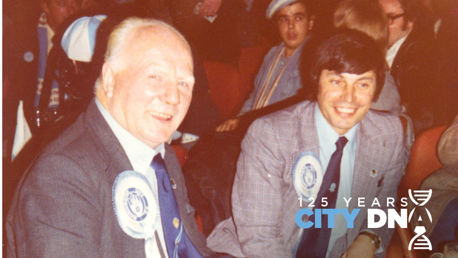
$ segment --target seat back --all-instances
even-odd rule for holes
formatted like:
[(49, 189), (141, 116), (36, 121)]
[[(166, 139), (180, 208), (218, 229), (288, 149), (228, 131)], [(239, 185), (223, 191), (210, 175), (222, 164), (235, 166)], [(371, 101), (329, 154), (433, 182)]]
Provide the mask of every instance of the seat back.
[(442, 167), (442, 166), (437, 156), (437, 145), (441, 135), (446, 128), (446, 126), (441, 126), (432, 128), (422, 133), (414, 142), (407, 167), (405, 175), (402, 180), (399, 187), (399, 196), (407, 196), (408, 189), (418, 189), (420, 186), (423, 180), (435, 171)]
[[(424, 132), (417, 138), (413, 144), (405, 174), (399, 186), (398, 191), (399, 197), (408, 197), (408, 189), (419, 189), (423, 180), (442, 166), (437, 156), (437, 145), (441, 135), (447, 127), (445, 126), (440, 126), (438, 127), (432, 128)], [(422, 257), (424, 254), (414, 250), (408, 250), (408, 245), (414, 234), (407, 228), (401, 228), (396, 225), (396, 230), (397, 234), (394, 235), (388, 248), (386, 257), (391, 258), (399, 258), (403, 257), (410, 258)]]
[(224, 119), (236, 114), (238, 112), (237, 107), (241, 106), (240, 102), (242, 102), (240, 95), (239, 75), (238, 70), (235, 66), (225, 63), (214, 61), (204, 61), (204, 67), (208, 81), (211, 98), (219, 110), (222, 118)]

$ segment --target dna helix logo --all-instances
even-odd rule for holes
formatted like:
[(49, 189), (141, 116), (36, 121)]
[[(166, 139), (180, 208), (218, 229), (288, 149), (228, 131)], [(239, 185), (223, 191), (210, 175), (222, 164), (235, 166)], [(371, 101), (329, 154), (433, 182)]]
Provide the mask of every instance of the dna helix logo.
[[(425, 234), (427, 229), (423, 226), (417, 225), (414, 230), (415, 235), (410, 241), (408, 246), (408, 250), (432, 250), (432, 246), (430, 241)], [(408, 219), (409, 223), (410, 223), (417, 207), (422, 207), (430, 200), (432, 193), (432, 189), (426, 190), (415, 190), (409, 189), (408, 192), (409, 197), (413, 204), (416, 206), (410, 211)], [(427, 216), (428, 214), (427, 218), (432, 222), (432, 218), (431, 214), (428, 209), (424, 206)], [(424, 219), (419, 215), (417, 219), (420, 222)]]

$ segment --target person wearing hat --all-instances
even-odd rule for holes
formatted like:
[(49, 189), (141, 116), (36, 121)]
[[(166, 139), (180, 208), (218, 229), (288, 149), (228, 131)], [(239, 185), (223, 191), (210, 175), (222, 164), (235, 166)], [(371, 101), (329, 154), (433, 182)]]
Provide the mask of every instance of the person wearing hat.
[(216, 132), (222, 132), (232, 131), (237, 128), (240, 122), (240, 116), (247, 114), (251, 111), (258, 110), (296, 95), (298, 90), (302, 87), (301, 81), (298, 70), (299, 64), (299, 60), (304, 44), (307, 40), (314, 23), (314, 17), (312, 11), (311, 4), (305, 0), (273, 0), (270, 4), (266, 12), (266, 18), (275, 20), (280, 37), (283, 41), (277, 46), (272, 47), (268, 53), (264, 58), (264, 61), (256, 77), (254, 87), (249, 97), (245, 102), (239, 114), (239, 117), (226, 120), (217, 127)]
[[(374, 228), (368, 227), (367, 210), (376, 198), (380, 204), (374, 208), (387, 212), (387, 198), (395, 200), (398, 187), (406, 161), (403, 131), (400, 119), (395, 115), (370, 110), (372, 100), (379, 94), (385, 78), (385, 62), (382, 50), (373, 39), (360, 32), (352, 30), (342, 30), (316, 43), (310, 55), (302, 54), (301, 61), (305, 64), (301, 69), (301, 77), (312, 86), (315, 97), (313, 101), (306, 100), (287, 108), (265, 116), (253, 122), (243, 140), (232, 192), (232, 217), (219, 223), (207, 239), (208, 247), (217, 252), (228, 253), (237, 257), (375, 257), (383, 257), (394, 229), (385, 227)], [(319, 216), (318, 210), (331, 209), (330, 213), (338, 211), (354, 212), (355, 208), (359, 209), (351, 224), (340, 215), (334, 217), (333, 223), (326, 223), (331, 216)], [(366, 201), (362, 206), (357, 202), (361, 196)]]

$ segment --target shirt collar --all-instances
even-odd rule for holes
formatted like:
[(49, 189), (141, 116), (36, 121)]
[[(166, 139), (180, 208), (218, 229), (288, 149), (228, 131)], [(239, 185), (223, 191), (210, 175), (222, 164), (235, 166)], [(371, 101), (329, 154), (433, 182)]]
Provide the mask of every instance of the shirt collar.
[(154, 149), (144, 143), (138, 139), (121, 126), (102, 105), (96, 98), (95, 100), (96, 105), (123, 148), (131, 163), (134, 170), (139, 171), (143, 171), (149, 167), (152, 160), (154, 156), (159, 152), (164, 159), (165, 153), (165, 148), (163, 143), (158, 146)]
[(390, 68), (392, 68), (391, 67), (398, 52), (401, 46), (404, 42), (410, 33), (410, 32), (393, 44), (388, 50), (386, 54), (386, 59)]
[(320, 145), (324, 144), (330, 146), (328, 145), (334, 146), (340, 136), (345, 136), (349, 143), (345, 146), (351, 145), (351, 149), (356, 145), (354, 140), (356, 135), (357, 128), (359, 127), (359, 123), (354, 126), (348, 131), (344, 135), (340, 135), (335, 131), (324, 117), (321, 112), (317, 102), (315, 105), (315, 122), (318, 133), (319, 143)]

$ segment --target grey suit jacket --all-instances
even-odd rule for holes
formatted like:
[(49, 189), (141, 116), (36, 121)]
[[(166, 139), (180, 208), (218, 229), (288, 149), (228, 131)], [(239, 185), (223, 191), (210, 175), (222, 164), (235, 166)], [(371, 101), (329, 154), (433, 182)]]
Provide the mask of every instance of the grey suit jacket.
[[(300, 208), (297, 194), (292, 183), (292, 167), (297, 156), (304, 151), (312, 151), (319, 158), (319, 147), (317, 131), (314, 121), (315, 103), (305, 101), (289, 108), (264, 117), (254, 122), (250, 128), (242, 144), (242, 151), (239, 158), (232, 196), (233, 217), (220, 223), (207, 239), (210, 248), (219, 252), (227, 252), (239, 257), (292, 257), (296, 245), (300, 236), (300, 229), (295, 223), (295, 214)], [(357, 208), (356, 197), (366, 197), (366, 203), (369, 207), (374, 197), (379, 198), (382, 208), (386, 206), (386, 196), (396, 197), (397, 189), (406, 160), (401, 123), (397, 117), (369, 111), (360, 123), (356, 137), (357, 145), (351, 198), (349, 209)], [(355, 221), (354, 229), (347, 229), (346, 234), (337, 240), (331, 252), (331, 257), (339, 257), (350, 245), (360, 232), (366, 228), (366, 210), (361, 209)], [(384, 247), (388, 245), (393, 230), (382, 229), (371, 229), (380, 236)]]
[[(8, 257), (145, 257), (144, 239), (133, 239), (123, 232), (116, 218), (112, 204), (112, 185), (117, 175), (126, 170), (133, 169), (122, 147), (97, 108), (93, 100), (85, 114), (81, 115), (75, 123), (47, 147), (26, 173), (19, 185), (6, 221)], [(193, 243), (203, 255), (209, 254), (204, 237), (198, 230), (194, 216), (194, 210), (189, 203), (180, 166), (172, 149), (166, 145), (165, 163), (170, 177), (175, 179), (177, 187), (174, 191), (186, 232)]]

